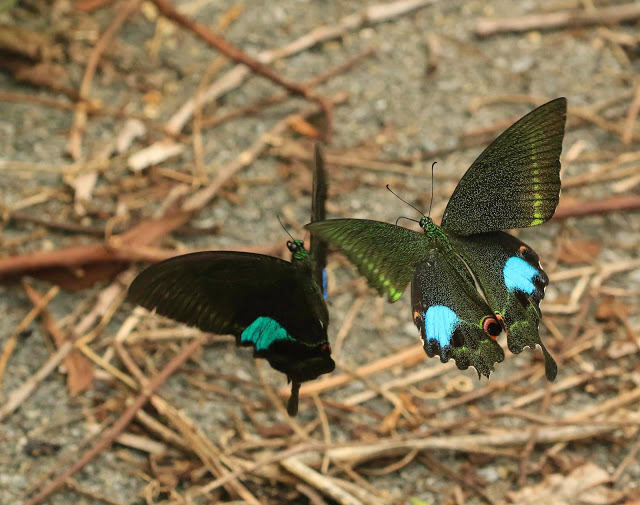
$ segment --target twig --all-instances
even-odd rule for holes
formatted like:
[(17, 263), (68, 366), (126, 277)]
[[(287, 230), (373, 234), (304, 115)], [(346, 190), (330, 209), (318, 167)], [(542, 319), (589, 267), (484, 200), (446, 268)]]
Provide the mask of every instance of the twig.
[[(254, 114), (265, 107), (279, 103), (291, 95), (285, 92), (268, 97), (251, 104), (240, 107), (225, 114), (202, 119), (201, 124), (201, 128), (207, 128), (218, 125), (228, 120), (250, 114)], [(303, 85), (310, 87), (314, 87), (336, 75), (345, 71), (358, 63), (363, 59), (375, 53), (375, 49), (369, 48), (359, 53), (350, 59), (323, 73), (303, 83)], [(195, 120), (195, 109), (194, 111), (194, 122)]]
[(635, 96), (631, 104), (625, 121), (622, 139), (623, 144), (628, 145), (632, 142), (633, 136), (634, 125), (637, 119), (640, 112), (640, 82), (636, 84)]
[[(238, 156), (238, 158), (219, 170), (217, 177), (207, 186), (200, 190), (184, 202), (182, 210), (188, 212), (193, 212), (202, 209), (217, 193), (226, 182), (241, 169), (247, 166), (251, 163), (265, 150), (268, 145), (270, 140), (281, 135), (289, 128), (290, 123), (289, 116), (280, 121), (267, 133), (262, 135), (246, 150)], [(317, 106), (312, 106), (296, 114), (305, 118), (320, 110)], [(335, 104), (341, 103), (346, 99), (345, 95), (341, 94), (330, 98), (331, 102)]]
[(460, 484), (461, 486), (469, 489), (484, 501), (490, 505), (495, 505), (496, 502), (489, 497), (480, 487), (480, 486), (471, 479), (450, 468), (442, 463), (431, 454), (424, 454), (420, 457), (426, 465), (436, 469), (439, 473), (450, 476), (454, 480)]
[(99, 38), (90, 55), (87, 64), (79, 90), (79, 95), (82, 101), (78, 102), (67, 148), (68, 151), (75, 161), (81, 157), (81, 136), (85, 126), (87, 114), (86, 109), (86, 101), (96, 69), (102, 54), (122, 25), (138, 8), (143, 0), (133, 0), (122, 4), (115, 17), (111, 23)]
[[(17, 343), (20, 333), (25, 330), (38, 315), (42, 311), (46, 308), (47, 304), (59, 293), (59, 287), (53, 286), (46, 294), (45, 296), (35, 302), (34, 306), (18, 325), (16, 329), (9, 339), (7, 339), (0, 357), (0, 383), (1, 383), (7, 363)], [(8, 409), (11, 399), (0, 410), (0, 420), (15, 408)], [(10, 397), (12, 399), (13, 393)]]
[(153, 396), (151, 400), (154, 407), (170, 421), (189, 445), (191, 449), (213, 475), (230, 478), (225, 483), (228, 491), (239, 496), (248, 503), (252, 505), (262, 505), (248, 489), (234, 477), (230, 477), (234, 474), (228, 471), (224, 465), (229, 466), (229, 458), (223, 455), (217, 447), (186, 415), (175, 408), (158, 396)]
[(301, 483), (296, 485), (296, 490), (301, 494), (305, 496), (309, 501), (310, 505), (327, 505), (327, 502), (322, 498), (320, 494), (315, 491), (316, 490), (311, 487)]
[[(530, 437), (520, 455), (519, 474), (517, 482), (519, 487), (521, 488), (525, 486), (528, 473), (529, 459), (535, 446), (539, 430), (539, 426), (534, 426), (530, 431)], [(551, 403), (552, 393), (551, 383), (547, 382), (545, 389), (545, 394), (539, 410), (539, 416), (544, 416), (547, 412)]]
[(354, 301), (344, 317), (343, 323), (334, 340), (335, 344), (332, 346), (333, 352), (337, 359), (340, 355), (344, 341), (344, 340), (350, 331), (352, 326), (362, 307), (367, 297), (366, 295), (359, 295)]
[(169, 217), (158, 220), (149, 219), (141, 222), (119, 237), (113, 237), (110, 244), (100, 244), (71, 247), (57, 251), (28, 253), (23, 255), (0, 259), (0, 277), (6, 275), (15, 275), (35, 270), (56, 266), (75, 267), (85, 264), (131, 259), (131, 255), (121, 252), (122, 246), (146, 246), (154, 243), (185, 222), (190, 215), (178, 212)]
[[(143, 114), (117, 109), (106, 107), (98, 101), (92, 101), (78, 97), (78, 101), (85, 102), (85, 113), (90, 116), (109, 116), (121, 119), (134, 119), (139, 121), (149, 128), (162, 133), (177, 140), (187, 141), (189, 137), (181, 133), (171, 131), (165, 126), (148, 118)], [(35, 96), (24, 93), (0, 91), (0, 101), (4, 101), (20, 103), (33, 103), (44, 106), (64, 110), (75, 111), (77, 107), (77, 102), (63, 101), (44, 96)]]
[[(23, 221), (33, 223), (46, 227), (50, 229), (59, 230), (67, 232), (91, 235), (104, 236), (105, 232), (104, 227), (98, 226), (86, 226), (64, 221), (53, 221), (47, 218), (35, 216), (25, 212), (17, 211), (9, 211), (6, 216), (2, 216), (4, 220)], [(123, 230), (113, 231), (117, 234)]]
[[(74, 396), (81, 392), (90, 388), (93, 380), (93, 367), (89, 361), (77, 351), (72, 351), (64, 360), (67, 371), (67, 385), (70, 395)], [(58, 348), (62, 346), (71, 336), (61, 330), (45, 306), (41, 313), (42, 320), (47, 330), (55, 342)], [(34, 305), (42, 303), (44, 297), (36, 290), (28, 284), (24, 282), (24, 287), (27, 294)]]
[(613, 474), (611, 479), (613, 483), (617, 482), (627, 469), (629, 465), (635, 462), (637, 463), (637, 455), (640, 450), (640, 440), (636, 440), (635, 444), (631, 447), (628, 453)]
[[(318, 395), (314, 394), (312, 397), (318, 413), (322, 428), (324, 443), (330, 446), (331, 442), (331, 431), (329, 426), (329, 422), (325, 411), (321, 401)], [(328, 470), (329, 464), (330, 462), (328, 458), (325, 454), (322, 461), (321, 468), (321, 473), (326, 474)]]
[[(201, 495), (209, 494), (216, 489), (248, 473), (252, 473), (261, 468), (293, 457), (301, 453), (306, 453), (316, 448), (316, 444), (312, 442), (305, 443), (290, 447), (275, 455), (270, 455), (260, 460), (253, 463), (242, 469), (232, 472), (209, 483), (191, 493), (191, 498)], [(319, 449), (321, 449), (325, 446), (320, 446)]]
[(250, 56), (237, 48), (220, 36), (213, 33), (208, 28), (189, 19), (177, 11), (171, 4), (164, 0), (151, 0), (162, 14), (187, 30), (191, 31), (204, 41), (237, 63), (244, 64), (254, 72), (280, 85), (294, 95), (298, 95), (317, 102), (325, 113), (327, 118), (327, 123), (331, 125), (332, 109), (332, 102), (317, 94), (308, 87), (295, 83), (284, 78), (257, 59)]
[(481, 18), (477, 20), (475, 30), (476, 36), (485, 37), (502, 33), (517, 32), (546, 29), (589, 26), (593, 25), (614, 24), (624, 21), (632, 21), (640, 17), (640, 6), (637, 2), (586, 11), (566, 11), (507, 18)]
[[(358, 29), (365, 25), (371, 25), (387, 21), (415, 11), (431, 4), (436, 0), (400, 0), (388, 4), (374, 5), (364, 9), (359, 13), (349, 15), (343, 18), (336, 23), (316, 28), (309, 33), (282, 47), (275, 49), (261, 52), (256, 59), (265, 65), (270, 64), (279, 59), (291, 56), (323, 42), (337, 38), (350, 31)], [(226, 73), (210, 86), (200, 98), (201, 106), (220, 97), (243, 83), (252, 73), (246, 65), (237, 65)], [(192, 116), (195, 108), (195, 99), (190, 99), (174, 114), (167, 124), (168, 129), (175, 132), (181, 131)], [(146, 148), (152, 149), (153, 145)]]
[(361, 501), (335, 484), (332, 479), (317, 472), (305, 464), (297, 458), (294, 457), (283, 460), (281, 464), (284, 468), (312, 486), (324, 494), (332, 498), (342, 505), (364, 505)]
[(107, 448), (128, 425), (133, 419), (137, 412), (176, 369), (180, 367), (207, 339), (207, 335), (203, 335), (185, 346), (179, 353), (175, 355), (159, 373), (155, 375), (122, 415), (80, 459), (60, 474), (51, 482), (44, 487), (37, 495), (26, 501), (24, 505), (36, 505), (43, 502), (53, 493), (63, 486), (66, 480), (81, 469), (103, 450)]
[[(485, 452), (489, 448), (493, 449), (514, 446), (523, 446), (530, 438), (530, 433), (526, 430), (514, 429), (512, 430), (502, 430), (498, 433), (409, 439), (400, 441), (388, 440), (361, 445), (354, 445), (329, 449), (329, 456), (332, 460), (345, 461), (355, 464), (376, 458), (399, 455), (415, 449), (420, 450), (451, 450), (461, 452)], [(536, 443), (542, 444), (589, 439), (619, 429), (620, 425), (616, 423), (604, 425), (575, 425), (544, 427), (540, 428)], [(320, 457), (316, 453), (298, 457), (307, 464), (319, 462)], [(629, 425), (635, 424), (635, 421), (628, 421)]]
[[(426, 355), (421, 344), (408, 348), (364, 366), (357, 368), (355, 371), (358, 377), (364, 377), (375, 374), (408, 361), (413, 362), (420, 360), (426, 359)], [(354, 377), (349, 374), (343, 374), (341, 375), (334, 375), (330, 377), (310, 383), (303, 384), (300, 391), (300, 396), (312, 394), (334, 389), (354, 381)], [(279, 396), (285, 396), (289, 393), (287, 389), (279, 391)]]
[[(449, 365), (440, 363), (427, 368), (422, 368), (408, 375), (403, 376), (380, 385), (381, 391), (388, 391), (394, 388), (403, 387), (428, 379), (432, 379), (452, 370)], [(374, 398), (379, 394), (372, 390), (367, 390), (360, 393), (357, 393), (344, 399), (343, 402), (346, 405), (354, 406)]]
[(640, 195), (633, 195), (629, 196), (617, 196), (574, 204), (566, 204), (560, 203), (553, 217), (553, 220), (562, 220), (571, 217), (606, 214), (616, 212), (632, 211), (640, 209)]

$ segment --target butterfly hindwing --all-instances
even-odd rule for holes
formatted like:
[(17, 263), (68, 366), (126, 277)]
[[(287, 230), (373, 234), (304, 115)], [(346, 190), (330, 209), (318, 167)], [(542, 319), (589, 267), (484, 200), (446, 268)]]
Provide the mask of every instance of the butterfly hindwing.
[(439, 355), (442, 362), (446, 362), (451, 358), (455, 359), (458, 369), (465, 369), (472, 365), (479, 373), (489, 377), (490, 372), (494, 370), (494, 363), (504, 361), (504, 352), (496, 340), (501, 331), (501, 327), (490, 308), (478, 293), (470, 276), (459, 273), (464, 266), (459, 258), (452, 256), (446, 257), (441, 250), (434, 248), (429, 251), (428, 258), (417, 266), (411, 287), (414, 322), (420, 331), (427, 356)]
[(514, 353), (520, 353), (527, 346), (534, 347), (540, 345), (545, 356), (545, 366), (547, 378), (553, 380), (557, 372), (557, 365), (540, 340), (538, 327), (541, 319), (539, 304), (544, 296), (544, 290), (548, 283), (548, 277), (540, 265), (538, 255), (527, 245), (518, 239), (504, 232), (494, 232), (464, 237), (451, 235), (449, 239), (457, 252), (464, 260), (475, 275), (489, 305), (501, 320), (506, 331), (509, 350)]
[(309, 224), (305, 227), (330, 244), (338, 248), (358, 269), (367, 280), (370, 286), (376, 289), (380, 295), (386, 295), (391, 303), (399, 299), (412, 277), (416, 266), (424, 257), (426, 252), (426, 241), (424, 235), (402, 227), (377, 221), (354, 219), (333, 219)]
[(533, 226), (547, 221), (554, 213), (558, 203), (560, 190), (560, 160), (566, 117), (566, 98), (558, 98), (538, 107), (511, 126), (486, 148), (466, 172), (451, 196), (442, 219), (442, 228), (448, 232), (465, 235)]

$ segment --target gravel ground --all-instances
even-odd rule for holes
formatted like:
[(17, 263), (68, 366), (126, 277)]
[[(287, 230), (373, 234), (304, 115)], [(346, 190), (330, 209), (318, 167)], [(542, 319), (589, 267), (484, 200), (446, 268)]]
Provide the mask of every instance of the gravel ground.
[[(635, 36), (639, 25), (529, 32), (477, 39), (473, 32), (479, 16), (518, 16), (549, 11), (549, 1), (441, 1), (391, 21), (359, 29), (274, 64), (273, 68), (293, 82), (308, 79), (371, 47), (376, 54), (317, 88), (325, 95), (348, 91), (349, 102), (336, 108), (331, 152), (395, 160), (456, 146), (462, 134), (500, 121), (514, 119), (532, 109), (534, 104), (503, 100), (470, 111), (478, 99), (516, 95), (549, 98), (567, 96), (570, 106), (588, 107), (628, 93), (638, 81), (640, 58), (607, 38), (607, 33)], [(164, 123), (196, 90), (204, 72), (217, 55), (199, 40), (167, 22), (158, 24), (152, 8), (148, 4), (124, 26), (109, 49), (90, 89), (91, 99)], [(0, 504), (19, 503), (28, 487), (79, 447), (107, 416), (117, 416), (128, 391), (100, 376), (91, 390), (71, 398), (60, 371), (49, 375), (0, 429)], [(291, 162), (268, 154), (241, 171), (224, 195), (197, 215), (192, 226), (222, 225), (220, 235), (179, 236), (164, 243), (192, 248), (241, 247), (287, 240), (275, 217), (278, 213), (304, 224), (309, 213), (309, 192), (293, 191), (281, 179)], [(390, 182), (403, 197), (426, 209), (429, 203), (431, 162), (438, 161), (433, 215), (440, 216), (457, 180), (483, 148), (478, 146), (414, 162), (411, 176), (342, 168), (338, 176), (344, 187), (333, 188), (329, 209), (332, 214), (394, 222), (400, 215), (414, 216), (411, 210), (383, 189)], [(330, 25), (374, 2), (282, 0), (277, 3), (255, 0), (243, 3), (240, 17), (224, 32), (227, 39), (251, 55), (284, 45), (322, 25)], [(64, 151), (74, 116), (70, 111), (12, 101), (0, 101), (0, 159), (58, 167), (71, 163)], [(559, 244), (564, 240), (596, 240), (604, 244), (596, 260), (605, 264), (638, 258), (640, 225), (637, 213), (614, 213), (578, 218), (521, 231), (518, 236), (534, 247), (545, 264), (557, 265)], [(383, 303), (367, 295), (339, 354), (340, 363), (353, 369), (418, 341), (410, 317), (407, 295), (394, 305)], [(144, 504), (148, 455), (115, 444), (73, 477), (83, 489), (107, 496), (116, 503)], [(293, 99), (258, 114), (203, 131), (204, 161), (209, 177), (249, 146), (258, 136), (303, 103)], [(176, 374), (161, 388), (162, 397), (185, 412), (212, 440), (218, 440), (234, 427), (230, 412), (241, 412), (238, 399), (193, 388), (184, 374)], [(78, 51), (88, 52), (96, 36), (113, 19), (111, 8), (84, 15), (69, 9), (68, 2), (56, 2), (37, 15), (25, 6), (2, 15), (1, 21), (44, 31), (64, 29)], [(2, 170), (0, 204), (10, 208), (49, 187), (49, 195), (24, 210), (42, 216), (65, 216), (70, 221), (81, 220), (69, 212), (71, 189), (58, 174), (39, 171)], [(408, 503), (411, 495), (427, 503), (452, 503), (455, 484), (415, 462), (393, 473), (365, 478), (397, 503)], [(601, 153), (591, 161), (586, 155), (563, 163), (563, 178), (570, 179), (639, 146), (621, 144), (619, 135), (591, 125), (567, 130), (563, 153)], [(19, 340), (2, 377), (0, 402), (40, 368), (53, 351), (42, 327), (33, 322), (31, 336)], [(91, 237), (49, 232), (16, 247), (6, 245), (43, 228), (14, 220), (1, 229), (2, 255), (88, 243)], [(197, 356), (197, 366), (234, 374), (241, 380), (259, 380), (250, 352), (225, 344), (211, 344)], [(469, 462), (486, 483), (485, 491), (498, 503), (505, 499), (513, 463), (500, 458), (488, 462), (446, 452), (434, 454), (453, 469)], [(100, 177), (84, 224), (105, 224), (95, 209), (111, 216), (128, 203), (106, 190), (120, 177), (141, 180), (115, 161)], [(19, 282), (0, 285), (0, 337), (5, 342), (32, 306)], [(570, 447), (572, 457), (593, 462), (610, 472), (620, 464), (628, 451), (604, 437)], [(548, 415), (559, 418), (590, 405), (597, 405), (616, 396), (615, 376), (608, 390), (574, 389), (552, 402)], [(224, 113), (280, 90), (262, 77), (254, 77), (213, 106), (206, 106), (203, 114)], [(83, 141), (85, 159), (93, 159), (122, 129), (123, 121), (100, 115), (89, 120)], [(61, 291), (48, 306), (57, 321), (74, 311), (87, 311), (108, 283), (102, 282), (82, 292)], [(614, 337), (604, 333), (599, 348), (561, 365), (558, 381), (581, 371), (598, 370), (612, 364), (607, 350)], [(214, 27), (235, 1), (204, 2), (195, 0), (176, 2), (193, 20)], [(533, 361), (542, 366), (540, 352), (527, 350), (517, 357), (509, 354), (490, 379), (503, 382)], [(336, 337), (357, 294), (348, 288), (330, 299), (331, 337)], [(613, 196), (612, 183), (598, 183), (565, 188), (562, 199), (580, 201)], [(607, 287), (630, 291), (623, 303), (638, 308), (640, 269), (607, 279)], [(1, 72), (0, 90), (63, 100), (63, 96), (16, 82), (10, 74)], [(565, 304), (577, 281), (573, 279), (550, 285), (545, 302), (554, 305)], [(51, 504), (97, 504), (105, 502), (66, 488), (49, 499)], [(329, 269), (332, 286), (340, 286), (356, 274), (335, 255)], [(125, 301), (103, 331), (102, 342), (114, 336), (134, 307)], [(188, 173), (195, 160), (189, 143), (183, 155), (160, 166)], [(86, 66), (67, 55), (68, 84), (77, 90)], [(26, 450), (27, 441), (38, 439), (61, 447), (54, 454), (34, 456)], [(366, 389), (364, 383), (357, 381), (322, 396), (336, 401)], [(495, 394), (479, 403), (482, 409), (494, 409), (521, 393), (516, 387), (504, 397)], [(459, 371), (450, 363), (451, 371), (440, 378), (443, 384), (461, 375), (472, 379), (473, 388), (482, 387), (473, 370)], [(638, 485), (640, 465), (633, 465), (617, 485), (621, 489)], [(150, 199), (131, 211), (138, 218), (151, 216), (159, 203)], [(262, 387), (249, 388), (242, 383), (237, 390), (257, 402), (265, 399)], [(337, 422), (330, 427), (333, 441), (349, 440), (353, 435)], [(299, 419), (302, 424), (317, 416), (311, 403), (302, 402)], [(550, 316), (565, 335), (574, 322), (573, 316)], [(370, 410), (388, 413), (388, 401), (379, 398), (365, 403)], [(388, 381), (406, 372), (399, 368), (375, 376), (375, 382)], [(284, 386), (282, 376), (263, 367), (268, 381), (276, 387)], [(638, 373), (637, 351), (619, 362)], [(152, 131), (132, 147), (138, 150), (161, 136)], [(608, 110), (616, 119), (624, 116), (630, 100)], [(437, 422), (455, 419), (461, 414), (454, 409), (440, 413)], [(279, 414), (267, 410), (258, 414), (261, 422), (272, 422)], [(436, 69), (431, 69), (434, 39), (440, 46)], [(155, 36), (160, 43), (157, 57), (151, 57), (149, 47)], [(640, 315), (630, 315), (629, 326), (639, 333)], [(174, 346), (155, 355), (166, 359), (178, 349)], [(51, 286), (43, 281), (32, 281), (41, 293)], [(562, 342), (551, 339), (554, 354), (563, 349)], [(545, 388), (543, 377), (528, 387)], [(437, 360), (427, 360), (420, 366), (437, 367)], [(370, 425), (371, 419), (365, 416), (354, 424)], [(480, 503), (477, 496), (469, 495), (465, 503)], [(571, 7), (571, 2), (557, 2), (556, 8)], [(540, 475), (531, 475), (528, 484), (537, 482)], [(299, 497), (289, 503), (310, 503)], [(156, 324), (148, 317), (142, 325)]]

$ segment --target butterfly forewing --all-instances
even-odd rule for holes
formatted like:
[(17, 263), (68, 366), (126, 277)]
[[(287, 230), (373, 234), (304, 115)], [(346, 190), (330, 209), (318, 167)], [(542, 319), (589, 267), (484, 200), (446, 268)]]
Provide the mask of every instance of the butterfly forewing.
[[(325, 169), (324, 158), (320, 147), (317, 143), (314, 148), (315, 162), (315, 167), (312, 190), (312, 199), (311, 222), (321, 221), (326, 219), (326, 201), (328, 188)], [(313, 262), (313, 277), (320, 287), (325, 285), (323, 271), (326, 265), (327, 250), (327, 246), (326, 242), (316, 235), (312, 235), (310, 239), (310, 247), (309, 251)]]
[(305, 227), (330, 244), (340, 249), (367, 280), (370, 286), (374, 288), (382, 295), (386, 295), (391, 303), (400, 297), (412, 278), (416, 265), (426, 256), (427, 242), (423, 234), (398, 226), (377, 221), (353, 219), (333, 219), (309, 224)]
[(153, 265), (144, 271), (134, 280), (129, 289), (129, 299), (162, 315), (213, 333), (229, 333), (237, 336), (259, 317), (271, 317), (292, 333), (301, 338), (313, 340), (318, 332), (319, 318), (311, 303), (301, 297), (291, 263), (269, 256), (238, 252), (210, 251), (179, 256)]
[(522, 241), (504, 232), (493, 232), (465, 237), (450, 235), (449, 239), (457, 252), (469, 266), (479, 283), (489, 305), (501, 321), (506, 330), (509, 350), (514, 353), (520, 353), (527, 346), (533, 347), (537, 344), (541, 346), (545, 356), (545, 364), (547, 379), (553, 380), (557, 372), (557, 366), (539, 338), (539, 325), (541, 318), (539, 304), (544, 295), (544, 290), (548, 283), (548, 277), (541, 267), (536, 253)]
[(566, 98), (558, 98), (539, 107), (525, 116), (509, 128), (487, 147), (466, 172), (451, 196), (442, 219), (442, 228), (449, 232), (465, 235), (533, 226), (545, 222), (552, 217), (558, 204), (560, 189), (560, 158), (566, 118)]
[(414, 322), (420, 331), (426, 353), (430, 356), (439, 355), (442, 362), (454, 359), (458, 368), (463, 369), (473, 366), (479, 373), (489, 377), (490, 372), (494, 370), (494, 363), (504, 361), (504, 352), (496, 341), (501, 329), (492, 311), (476, 290), (472, 280), (468, 276), (459, 274), (460, 268), (454, 262), (462, 263), (458, 257), (446, 257), (441, 250), (433, 248), (430, 252), (427, 260), (418, 265), (413, 278), (411, 290)]

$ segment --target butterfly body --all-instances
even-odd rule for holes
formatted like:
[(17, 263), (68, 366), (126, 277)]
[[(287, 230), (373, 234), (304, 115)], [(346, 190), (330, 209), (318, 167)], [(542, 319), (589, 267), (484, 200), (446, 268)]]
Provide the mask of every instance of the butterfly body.
[[(315, 379), (321, 375), (333, 371), (335, 367), (327, 334), (329, 316), (323, 292), (323, 270), (326, 259), (325, 245), (316, 238), (307, 252), (301, 240), (289, 240), (286, 245), (291, 253), (290, 261), (259, 254), (225, 251), (209, 251), (178, 256), (148, 267), (135, 278), (129, 289), (128, 297), (140, 305), (159, 314), (212, 333), (235, 335), (237, 346), (252, 346), (254, 357), (266, 359), (273, 368), (285, 374), (292, 385), (292, 392), (288, 405), (289, 415), (296, 415), (298, 406), (298, 391), (302, 382)], [(322, 164), (318, 151), (312, 201), (312, 219), (323, 218), (326, 190)]]
[(544, 354), (547, 379), (554, 380), (558, 368), (540, 340), (538, 332), (541, 315), (539, 306), (549, 279), (541, 267), (537, 255), (528, 245), (500, 230), (538, 225), (550, 219), (558, 203), (560, 190), (560, 155), (566, 115), (566, 99), (560, 98), (539, 107), (514, 124), (495, 140), (476, 160), (462, 178), (451, 197), (439, 227), (426, 215), (420, 221), (423, 234), (396, 225), (370, 220), (338, 219), (315, 222), (306, 226), (310, 231), (340, 249), (374, 288), (391, 302), (398, 300), (410, 282), (414, 324), (419, 328), (427, 356), (438, 355), (443, 363), (453, 358), (461, 370), (473, 365), (479, 373), (488, 377), (495, 364), (504, 360), (504, 352), (496, 340), (502, 331), (506, 333), (508, 347), (513, 354), (540, 344)]

